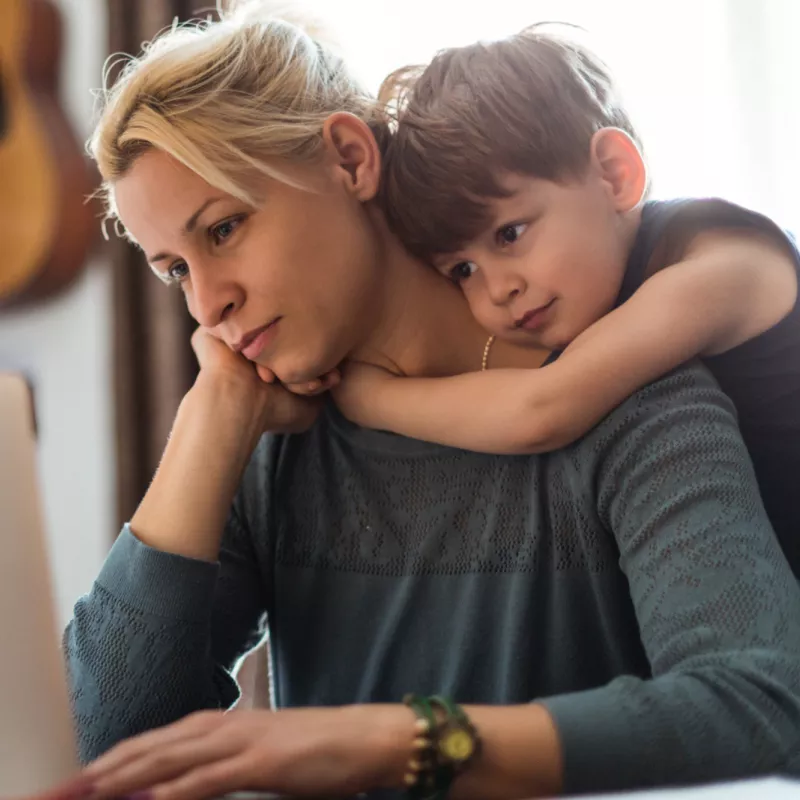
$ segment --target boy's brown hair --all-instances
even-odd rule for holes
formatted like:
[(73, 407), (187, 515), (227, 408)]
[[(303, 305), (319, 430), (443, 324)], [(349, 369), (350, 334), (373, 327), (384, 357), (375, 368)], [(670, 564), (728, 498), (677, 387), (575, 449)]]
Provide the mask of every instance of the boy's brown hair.
[(455, 252), (484, 231), (489, 224), (488, 200), (506, 196), (500, 183), (505, 174), (514, 173), (555, 181), (580, 177), (588, 165), (592, 135), (602, 127), (622, 128), (640, 145), (636, 132), (622, 104), (608, 67), (586, 47), (538, 24), (506, 39), (441, 51), (427, 67), (405, 67), (385, 79), (378, 97), (396, 117), (395, 131), (385, 152), (381, 197), (391, 227), (411, 253), (425, 260)]

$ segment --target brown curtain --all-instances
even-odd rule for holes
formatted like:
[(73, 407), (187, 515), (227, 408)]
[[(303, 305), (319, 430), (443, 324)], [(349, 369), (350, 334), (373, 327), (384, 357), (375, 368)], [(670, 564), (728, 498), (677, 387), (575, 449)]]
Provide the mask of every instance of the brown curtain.
[[(114, 363), (117, 463), (117, 509), (120, 524), (129, 519), (147, 488), (164, 447), (178, 404), (194, 379), (196, 366), (189, 342), (194, 325), (186, 310), (181, 292), (168, 289), (154, 278), (141, 255), (128, 244), (112, 236), (110, 251), (113, 266)], [(138, 54), (142, 44), (177, 19), (184, 20), (203, 14), (215, 4), (201, 0), (108, 0), (110, 53)]]
[[(180, 401), (193, 382), (197, 369), (189, 339), (195, 326), (188, 313), (181, 292), (168, 289), (153, 276), (142, 255), (123, 240), (112, 237), (110, 249), (113, 271), (114, 363), (117, 463), (117, 506), (119, 523), (129, 520), (148, 486), (159, 460)], [(142, 44), (177, 19), (182, 21), (199, 16), (206, 17), (216, 3), (200, 0), (108, 0), (111, 53), (138, 54)], [(241, 662), (237, 677), (243, 693), (238, 708), (267, 708), (270, 704), (270, 672), (266, 645), (262, 644)]]

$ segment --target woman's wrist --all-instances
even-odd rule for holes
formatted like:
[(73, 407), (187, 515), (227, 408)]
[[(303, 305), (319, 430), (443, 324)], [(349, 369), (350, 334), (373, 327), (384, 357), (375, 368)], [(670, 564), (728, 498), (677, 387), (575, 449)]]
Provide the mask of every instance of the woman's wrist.
[(240, 461), (247, 461), (263, 431), (262, 416), (262, 407), (264, 400), (253, 387), (251, 381), (244, 380), (239, 376), (211, 375), (201, 371), (192, 387), (182, 401), (179, 413), (196, 417), (205, 425), (210, 420), (214, 420), (213, 429), (208, 431), (213, 438), (234, 446)]
[(533, 703), (513, 706), (466, 706), (465, 710), (481, 738), (481, 752), (473, 764), (454, 782), (450, 798), (480, 798), (484, 800), (527, 797), (552, 797), (561, 793), (563, 782), (563, 757), (559, 735), (553, 719), (543, 706)]
[(256, 441), (245, 403), (238, 407), (236, 401), (239, 396), (231, 387), (218, 386), (214, 388), (198, 380), (182, 400), (168, 441), (153, 481), (131, 520), (131, 528), (143, 544), (165, 552), (208, 561), (216, 560), (226, 517), (242, 474)]
[[(563, 758), (559, 736), (551, 716), (544, 707), (535, 703), (515, 706), (468, 706), (463, 707), (480, 740), (480, 749), (476, 756), (455, 779), (448, 796), (455, 798), (508, 798), (554, 796), (560, 793), (563, 780)], [(360, 743), (356, 757), (375, 767), (370, 772), (370, 787), (394, 789), (404, 788), (410, 762), (416, 753), (413, 742), (419, 734), (416, 728), (417, 717), (406, 705), (351, 705), (354, 726), (364, 735), (353, 738)]]
[[(359, 783), (363, 790), (384, 789), (396, 789), (404, 786), (404, 776), (412, 751), (415, 718), (408, 708), (401, 704), (360, 704), (342, 707), (342, 711), (349, 717), (341, 726), (342, 736), (346, 738), (349, 751), (348, 758), (354, 765), (354, 771), (363, 776)], [(351, 729), (350, 735), (344, 733)]]

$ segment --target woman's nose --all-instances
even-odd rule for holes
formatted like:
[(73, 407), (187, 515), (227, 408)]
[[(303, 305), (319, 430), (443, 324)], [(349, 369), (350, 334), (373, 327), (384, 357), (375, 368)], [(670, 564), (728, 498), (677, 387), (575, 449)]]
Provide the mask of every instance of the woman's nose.
[(227, 320), (237, 307), (242, 304), (241, 291), (232, 281), (220, 279), (213, 275), (213, 269), (205, 269), (201, 267), (190, 271), (191, 277), (190, 294), (188, 298), (189, 312), (202, 327), (213, 328)]

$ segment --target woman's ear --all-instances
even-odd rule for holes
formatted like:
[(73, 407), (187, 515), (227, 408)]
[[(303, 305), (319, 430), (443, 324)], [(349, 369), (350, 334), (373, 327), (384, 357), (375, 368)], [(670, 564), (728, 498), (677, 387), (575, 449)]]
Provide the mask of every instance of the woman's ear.
[(605, 185), (617, 211), (626, 212), (634, 208), (643, 200), (648, 182), (646, 165), (637, 145), (628, 133), (618, 128), (603, 128), (595, 133), (591, 141), (590, 149), (592, 163)]
[(323, 138), (335, 175), (344, 182), (346, 190), (362, 203), (373, 199), (378, 191), (380, 181), (381, 159), (380, 151), (374, 135), (367, 124), (353, 114), (342, 112), (337, 112), (326, 119), (323, 128)]

